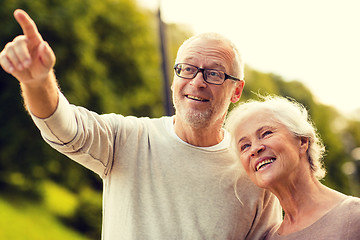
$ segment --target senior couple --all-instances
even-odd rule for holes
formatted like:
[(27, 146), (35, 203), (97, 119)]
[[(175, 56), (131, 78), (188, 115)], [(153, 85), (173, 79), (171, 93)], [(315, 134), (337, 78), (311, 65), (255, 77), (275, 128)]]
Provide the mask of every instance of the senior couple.
[(3, 69), (19, 81), (26, 107), (46, 142), (60, 152), (98, 174), (103, 182), (103, 218), (102, 239), (307, 239), (360, 239), (360, 199), (332, 190), (319, 182), (325, 173), (322, 161), (324, 147), (304, 107), (294, 101), (279, 97), (265, 97), (261, 100), (241, 103), (230, 113), (223, 128), (229, 104), (238, 102), (244, 87), (244, 70), (241, 58), (233, 43), (218, 34), (211, 33), (197, 35), (185, 41), (179, 49), (174, 68), (175, 73), (171, 88), (176, 112), (174, 116), (167, 116), (155, 119), (134, 117), (117, 114), (98, 114), (81, 107), (70, 104), (60, 91), (54, 73), (55, 55), (48, 43), (44, 41), (32, 19), (22, 10), (15, 10), (14, 15), (24, 33), (6, 45), (0, 54), (0, 63)]

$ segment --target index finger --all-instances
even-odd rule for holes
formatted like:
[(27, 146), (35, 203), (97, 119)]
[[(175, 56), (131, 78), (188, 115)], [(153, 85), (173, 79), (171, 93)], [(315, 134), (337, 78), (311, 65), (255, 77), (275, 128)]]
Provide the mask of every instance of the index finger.
[(23, 31), (24, 35), (28, 37), (28, 39), (32, 41), (35, 40), (39, 41), (40, 42), (43, 40), (39, 32), (35, 23), (26, 12), (20, 9), (18, 9), (14, 11), (14, 16), (17, 21), (20, 25)]

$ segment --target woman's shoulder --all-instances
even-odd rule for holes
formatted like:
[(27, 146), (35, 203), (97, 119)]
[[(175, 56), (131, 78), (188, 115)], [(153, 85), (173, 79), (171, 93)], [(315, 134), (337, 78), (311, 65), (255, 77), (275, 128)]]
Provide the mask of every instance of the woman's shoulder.
[(340, 217), (342, 217), (348, 221), (351, 225), (356, 226), (360, 229), (360, 198), (352, 196), (346, 196), (338, 205), (335, 209), (336, 214)]
[[(350, 196), (346, 196), (340, 204), (340, 207), (346, 207), (346, 208), (350, 207), (354, 207), (358, 209), (360, 211), (360, 198), (358, 197)], [(359, 208), (357, 208), (358, 206)]]
[(346, 223), (348, 227), (347, 234), (348, 239), (357, 239), (360, 235), (360, 198), (351, 196), (347, 196), (341, 204), (341, 208), (339, 210), (345, 213), (347, 216), (343, 219)]

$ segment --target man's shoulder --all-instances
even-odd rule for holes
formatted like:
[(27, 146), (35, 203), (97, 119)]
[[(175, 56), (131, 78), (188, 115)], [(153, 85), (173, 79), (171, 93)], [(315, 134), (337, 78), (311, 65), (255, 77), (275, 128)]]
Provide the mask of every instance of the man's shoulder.
[(108, 121), (112, 121), (118, 124), (120, 123), (124, 124), (133, 125), (158, 125), (165, 124), (170, 121), (171, 121), (171, 117), (166, 116), (162, 117), (155, 118), (147, 117), (140, 117), (131, 115), (125, 116), (121, 114), (115, 113), (108, 113), (106, 114), (102, 114), (101, 116), (102, 118), (107, 120)]

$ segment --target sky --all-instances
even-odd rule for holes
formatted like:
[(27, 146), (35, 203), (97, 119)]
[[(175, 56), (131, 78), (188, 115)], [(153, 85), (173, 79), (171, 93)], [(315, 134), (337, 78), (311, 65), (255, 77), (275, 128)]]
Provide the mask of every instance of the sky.
[(184, 24), (192, 29), (194, 33), (209, 32), (218, 32), (230, 38), (238, 47), (244, 59), (245, 64), (256, 70), (279, 75), (286, 81), (298, 80), (309, 88), (319, 102), (333, 106), (346, 116), (360, 116), (360, 1), (356, 0), (236, 0), (137, 0), (140, 4), (151, 9), (156, 9), (161, 5), (162, 19), (167, 23), (173, 23)]

